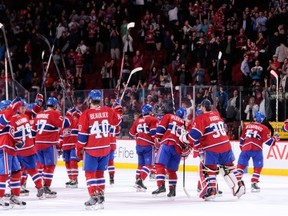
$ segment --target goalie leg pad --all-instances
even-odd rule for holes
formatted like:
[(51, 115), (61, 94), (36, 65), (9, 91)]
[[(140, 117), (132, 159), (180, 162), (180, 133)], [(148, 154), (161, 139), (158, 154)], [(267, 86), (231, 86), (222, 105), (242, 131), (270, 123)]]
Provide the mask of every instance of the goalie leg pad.
[(239, 199), (244, 193), (245, 195), (246, 191), (244, 183), (241, 179), (241, 181), (238, 181), (236, 176), (235, 173), (236, 171), (234, 167), (232, 166), (221, 166), (219, 170), (227, 184), (231, 189), (234, 196), (237, 196)]
[(211, 168), (206, 167), (201, 163), (199, 168), (200, 180), (201, 190), (199, 193), (199, 197), (206, 200), (211, 200), (215, 198), (217, 194), (216, 184), (217, 186), (216, 177), (216, 173), (217, 171)]

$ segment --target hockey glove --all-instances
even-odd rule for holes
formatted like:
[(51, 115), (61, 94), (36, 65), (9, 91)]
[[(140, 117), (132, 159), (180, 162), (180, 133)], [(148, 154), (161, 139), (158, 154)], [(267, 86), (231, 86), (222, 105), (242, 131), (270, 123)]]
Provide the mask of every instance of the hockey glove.
[(77, 146), (76, 151), (76, 155), (79, 160), (83, 160), (83, 154), (84, 150), (82, 148), (78, 148)]
[(187, 137), (188, 132), (186, 130), (182, 130), (182, 132), (180, 136), (179, 137), (179, 141), (183, 142), (182, 143), (187, 145), (188, 143), (189, 145), (189, 141)]
[(182, 150), (181, 156), (186, 158), (187, 157), (191, 154), (192, 149), (190, 147), (186, 147), (186, 148)]
[(42, 94), (38, 93), (36, 96), (35, 103), (40, 107), (44, 106), (43, 105), (44, 98)]
[(68, 109), (66, 113), (66, 116), (70, 116), (73, 117), (74, 115), (77, 111), (78, 110), (74, 107), (73, 107), (69, 109)]

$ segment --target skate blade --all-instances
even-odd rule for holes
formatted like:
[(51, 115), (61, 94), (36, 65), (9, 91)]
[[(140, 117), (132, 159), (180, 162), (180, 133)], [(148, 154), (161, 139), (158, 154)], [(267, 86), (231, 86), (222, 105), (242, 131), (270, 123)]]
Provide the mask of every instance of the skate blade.
[(96, 203), (95, 205), (87, 206), (85, 206), (85, 209), (91, 211), (95, 211), (104, 209), (104, 204), (102, 203), (100, 204)]
[(40, 199), (38, 200), (42, 200), (46, 199), (46, 196), (44, 195), (36, 198)]
[(56, 198), (58, 196), (56, 195), (50, 195), (46, 194), (46, 198)]
[(216, 197), (216, 195), (212, 195), (208, 197), (204, 197), (205, 202), (206, 201), (210, 201), (215, 199)]
[(78, 188), (78, 185), (66, 185), (66, 188)]
[(169, 200), (174, 201), (175, 200), (175, 196), (171, 197), (167, 197), (168, 199)]
[(136, 188), (136, 192), (146, 192), (147, 189), (141, 188)]
[(247, 192), (246, 191), (246, 190), (244, 186), (241, 186), (239, 189), (238, 193), (236, 195), (238, 199)]
[(29, 196), (29, 193), (20, 193), (20, 196), (23, 197)]
[(26, 207), (26, 203), (25, 205), (21, 205), (15, 204), (10, 203), (11, 208), (16, 209), (25, 209)]
[(151, 195), (154, 197), (165, 197), (166, 196), (166, 192), (162, 192), (164, 193), (154, 194)]

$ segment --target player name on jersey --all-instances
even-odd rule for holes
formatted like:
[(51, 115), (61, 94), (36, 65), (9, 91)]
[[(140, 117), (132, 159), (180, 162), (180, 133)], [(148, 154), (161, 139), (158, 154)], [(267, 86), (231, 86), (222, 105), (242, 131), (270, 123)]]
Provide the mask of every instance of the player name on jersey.
[(91, 120), (94, 119), (108, 118), (108, 112), (102, 112), (100, 113), (92, 113), (89, 115)]

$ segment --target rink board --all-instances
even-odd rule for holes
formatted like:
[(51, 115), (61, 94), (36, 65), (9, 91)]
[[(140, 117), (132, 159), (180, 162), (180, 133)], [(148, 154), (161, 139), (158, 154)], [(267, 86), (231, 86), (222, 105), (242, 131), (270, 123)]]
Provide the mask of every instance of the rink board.
[[(276, 145), (272, 147), (267, 146), (263, 146), (264, 163), (264, 167), (261, 174), (288, 176), (288, 141), (281, 141)], [(117, 142), (117, 147), (114, 154), (115, 158), (115, 168), (132, 169), (137, 169), (137, 160), (136, 147), (135, 149), (136, 144), (135, 140), (131, 139), (118, 139)], [(185, 161), (185, 170), (194, 172), (198, 171), (199, 159), (197, 158), (193, 158), (191, 154)], [(237, 141), (231, 141), (236, 160), (235, 159), (235, 164), (237, 163), (238, 157), (240, 153), (239, 142)], [(249, 162), (248, 174), (253, 172), (253, 164), (251, 159)], [(179, 167), (179, 171), (183, 170), (183, 160)], [(58, 165), (64, 165), (63, 161), (59, 160)]]

